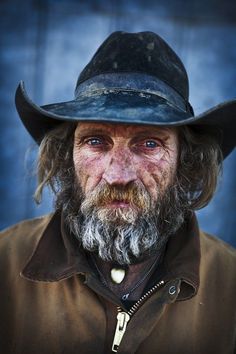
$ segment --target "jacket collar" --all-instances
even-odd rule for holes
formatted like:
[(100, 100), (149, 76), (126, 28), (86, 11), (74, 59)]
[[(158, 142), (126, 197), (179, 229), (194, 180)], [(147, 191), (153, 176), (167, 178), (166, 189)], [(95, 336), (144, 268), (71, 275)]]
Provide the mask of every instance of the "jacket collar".
[[(86, 254), (80, 246), (79, 241), (71, 234), (66, 231), (63, 222), (63, 218), (60, 212), (55, 212), (52, 216), (37, 245), (21, 274), (25, 278), (29, 280), (51, 282), (66, 279), (76, 274), (87, 274), (94, 273), (87, 259)], [(200, 248), (199, 229), (195, 214), (192, 214), (185, 222), (176, 234), (172, 236), (168, 242), (161, 268), (157, 270), (157, 274), (161, 271), (162, 275), (166, 281), (178, 278), (182, 280), (181, 285), (181, 290), (178, 299), (183, 300), (191, 297), (195, 295), (199, 286)]]
[(85, 252), (81, 248), (78, 240), (69, 233), (66, 232), (61, 213), (57, 211), (53, 215), (45, 229), (44, 229), (37, 245), (21, 274), (24, 278), (35, 281), (40, 281), (51, 282), (65, 279), (77, 273), (86, 273), (90, 268), (86, 258)]

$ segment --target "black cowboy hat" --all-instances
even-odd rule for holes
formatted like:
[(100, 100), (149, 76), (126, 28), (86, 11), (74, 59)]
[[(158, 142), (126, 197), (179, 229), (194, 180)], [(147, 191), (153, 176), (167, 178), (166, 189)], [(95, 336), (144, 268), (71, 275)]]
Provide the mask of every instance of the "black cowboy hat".
[(212, 131), (217, 127), (221, 132), (220, 142), (224, 157), (230, 153), (235, 145), (236, 105), (236, 100), (226, 102), (218, 105), (195, 117), (192, 107), (188, 101), (189, 96), (188, 79), (186, 71), (180, 59), (162, 38), (152, 32), (128, 33), (118, 31), (111, 34), (99, 48), (91, 60), (81, 73), (78, 79), (75, 91), (75, 99), (70, 101), (45, 105), (40, 107), (32, 102), (26, 92), (22, 81), (19, 85), (16, 92), (16, 108), (24, 125), (36, 142), (40, 142), (46, 133), (64, 121), (88, 121), (135, 124), (145, 124), (162, 126), (198, 125), (212, 127)]

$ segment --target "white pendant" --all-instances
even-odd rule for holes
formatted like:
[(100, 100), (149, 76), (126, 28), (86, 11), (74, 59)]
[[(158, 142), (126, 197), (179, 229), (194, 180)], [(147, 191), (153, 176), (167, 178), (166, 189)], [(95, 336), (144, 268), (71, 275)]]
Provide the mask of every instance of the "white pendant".
[(119, 284), (122, 282), (125, 276), (125, 270), (120, 268), (112, 268), (111, 271), (111, 278), (114, 283)]

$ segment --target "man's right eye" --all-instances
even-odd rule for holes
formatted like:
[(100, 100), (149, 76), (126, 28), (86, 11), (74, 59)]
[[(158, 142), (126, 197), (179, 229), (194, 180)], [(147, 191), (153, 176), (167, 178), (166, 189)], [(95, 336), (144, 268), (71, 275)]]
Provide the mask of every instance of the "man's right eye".
[(86, 140), (86, 143), (89, 145), (95, 146), (103, 144), (102, 143), (102, 139), (98, 138), (90, 138)]

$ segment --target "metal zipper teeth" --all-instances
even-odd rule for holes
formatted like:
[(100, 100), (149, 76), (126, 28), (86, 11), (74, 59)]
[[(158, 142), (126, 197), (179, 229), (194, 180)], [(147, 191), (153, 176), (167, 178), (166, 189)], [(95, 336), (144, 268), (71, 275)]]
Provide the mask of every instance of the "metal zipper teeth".
[(113, 340), (112, 349), (113, 352), (117, 352), (118, 350), (123, 337), (126, 331), (127, 325), (131, 318), (144, 302), (161, 286), (165, 284), (163, 280), (158, 283), (141, 297), (130, 309), (128, 312), (124, 311), (121, 307), (117, 307), (118, 312), (116, 328)]
[[(164, 285), (165, 282), (162, 280), (158, 283), (148, 291), (132, 306), (127, 313), (128, 313), (129, 316), (133, 316), (135, 313), (148, 298), (159, 288)], [(124, 310), (120, 307), (118, 307), (118, 312), (123, 312)]]

